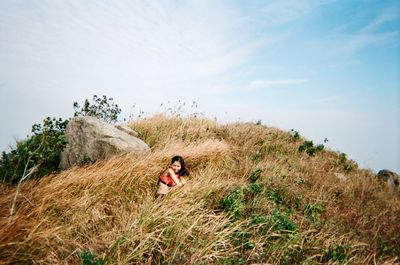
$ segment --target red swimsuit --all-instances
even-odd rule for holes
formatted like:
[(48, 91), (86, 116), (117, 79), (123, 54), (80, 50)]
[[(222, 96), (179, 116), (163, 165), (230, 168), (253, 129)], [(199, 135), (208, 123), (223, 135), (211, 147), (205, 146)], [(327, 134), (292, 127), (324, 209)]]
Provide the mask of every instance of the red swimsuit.
[[(174, 187), (176, 184), (172, 178), (168, 175), (164, 175), (160, 176), (160, 182), (161, 182), (165, 184), (170, 187)], [(180, 177), (177, 173), (176, 176), (178, 179), (179, 181)]]

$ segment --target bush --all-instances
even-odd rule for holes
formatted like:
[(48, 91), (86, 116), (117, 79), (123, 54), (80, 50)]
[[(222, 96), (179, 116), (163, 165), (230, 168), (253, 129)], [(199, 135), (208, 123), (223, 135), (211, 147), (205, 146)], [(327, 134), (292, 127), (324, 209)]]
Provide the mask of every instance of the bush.
[(220, 203), (220, 207), (228, 212), (236, 219), (240, 218), (241, 214), (241, 211), (244, 207), (242, 202), (243, 196), (242, 190), (239, 188), (237, 188), (225, 197), (221, 199)]
[(2, 151), (2, 158), (0, 161), (0, 175), (3, 176), (2, 181), (8, 183), (15, 184), (30, 170), (32, 171), (31, 176), (40, 177), (55, 171), (57, 171), (60, 163), (60, 155), (66, 144), (64, 133), (68, 120), (65, 120), (47, 117), (47, 118), (43, 120), (43, 124), (34, 124), (32, 127), (32, 135), (25, 140), (17, 142), (16, 149), (12, 150), (8, 153)]
[(324, 149), (324, 145), (323, 144), (319, 144), (315, 146), (314, 147), (313, 141), (305, 141), (299, 146), (298, 151), (301, 152), (305, 151), (309, 156), (313, 156), (318, 152), (322, 151)]
[[(64, 133), (69, 120), (65, 120), (47, 117), (43, 120), (43, 124), (34, 124), (32, 127), (32, 135), (23, 140), (16, 143), (16, 148), (7, 153), (3, 151), (0, 161), (0, 171), (1, 181), (5, 183), (14, 184), (18, 183), (24, 175), (30, 174), (29, 177), (41, 177), (59, 170), (60, 159), (61, 153), (67, 144)], [(82, 108), (77, 102), (73, 103), (74, 111), (74, 116), (91, 116), (99, 118), (108, 123), (113, 123), (118, 120), (118, 116), (121, 111), (117, 104), (112, 103), (113, 98), (107, 98), (104, 94), (101, 98), (94, 94), (92, 102), (90, 102), (86, 99)], [(91, 162), (90, 160), (85, 160), (81, 163), (86, 163)]]
[(101, 97), (94, 95), (91, 103), (88, 99), (85, 99), (84, 103), (82, 107), (76, 102), (73, 103), (73, 107), (75, 111), (74, 113), (74, 117), (79, 116), (90, 116), (98, 118), (108, 123), (114, 123), (118, 121), (118, 116), (121, 112), (121, 110), (117, 104), (113, 103), (113, 98), (107, 98), (106, 94)]

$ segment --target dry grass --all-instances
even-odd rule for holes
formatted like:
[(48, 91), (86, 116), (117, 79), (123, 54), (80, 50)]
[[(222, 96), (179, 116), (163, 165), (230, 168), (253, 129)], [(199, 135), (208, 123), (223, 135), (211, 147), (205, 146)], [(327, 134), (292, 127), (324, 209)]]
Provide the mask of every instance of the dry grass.
[[(302, 140), (293, 138), (291, 134), (278, 129), (247, 123), (239, 123), (222, 126), (210, 120), (197, 118), (171, 118), (159, 115), (148, 119), (138, 120), (131, 125), (152, 148), (151, 154), (141, 157), (125, 154), (84, 167), (76, 167), (52, 176), (25, 182), (17, 201), (15, 214), (10, 219), (8, 210), (15, 189), (2, 186), (0, 192), (1, 217), (0, 246), (0, 264), (26, 263), (41, 264), (79, 264), (85, 251), (106, 264), (249, 264), (254, 263), (289, 264), (298, 263), (311, 264), (348, 262), (352, 264), (390, 264), (400, 260), (400, 201), (367, 170), (357, 169), (353, 162), (345, 161), (355, 169), (346, 174), (338, 153), (324, 150), (313, 157), (297, 152)], [(188, 186), (170, 193), (160, 201), (154, 203), (154, 194), (159, 174), (168, 164), (171, 157), (177, 154), (182, 155), (189, 166), (191, 174)], [(230, 210), (221, 206), (221, 199), (234, 198), (237, 215), (230, 215)], [(258, 179), (252, 181), (250, 176), (259, 168), (262, 172)], [(339, 180), (334, 173), (345, 173), (347, 180)], [(231, 197), (235, 188), (239, 197)]]

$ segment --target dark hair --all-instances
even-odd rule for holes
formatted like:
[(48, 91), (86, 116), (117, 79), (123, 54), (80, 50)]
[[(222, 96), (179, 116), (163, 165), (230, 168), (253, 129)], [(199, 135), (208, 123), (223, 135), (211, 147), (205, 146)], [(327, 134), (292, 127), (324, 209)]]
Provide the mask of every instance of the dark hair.
[(177, 173), (178, 175), (183, 176), (189, 176), (189, 172), (186, 168), (184, 160), (181, 156), (174, 156), (171, 161), (171, 165), (172, 164), (177, 161), (178, 162), (181, 164), (181, 168)]

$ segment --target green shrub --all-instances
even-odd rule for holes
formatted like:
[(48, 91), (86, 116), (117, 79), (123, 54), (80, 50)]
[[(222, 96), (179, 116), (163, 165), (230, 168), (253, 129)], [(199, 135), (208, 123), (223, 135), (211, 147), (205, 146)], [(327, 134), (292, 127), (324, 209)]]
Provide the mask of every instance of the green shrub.
[(240, 218), (241, 214), (241, 210), (243, 209), (243, 205), (242, 201), (243, 197), (243, 193), (241, 189), (237, 188), (225, 197), (221, 199), (220, 203), (220, 207), (228, 212), (236, 219)]
[(338, 159), (336, 160), (336, 164), (339, 166), (341, 166), (344, 172), (347, 173), (351, 172), (353, 168), (353, 166), (349, 160), (348, 162), (347, 155), (344, 153), (340, 153)]
[(28, 170), (32, 170), (32, 176), (37, 177), (41, 177), (55, 171), (57, 171), (60, 163), (60, 155), (66, 144), (64, 133), (68, 120), (57, 119), (48, 117), (43, 120), (43, 124), (34, 124), (32, 127), (32, 135), (25, 140), (17, 142), (16, 149), (10, 151), (9, 153), (3, 152), (0, 162), (0, 175), (3, 176), (2, 181), (6, 183), (15, 184), (23, 177), (23, 175), (28, 173)]
[(298, 151), (301, 152), (305, 151), (309, 156), (313, 156), (318, 152), (322, 151), (324, 149), (324, 145), (323, 144), (319, 144), (315, 146), (314, 147), (313, 141), (305, 141), (299, 146)]
[[(43, 120), (43, 124), (34, 124), (32, 127), (32, 134), (25, 139), (16, 143), (16, 148), (7, 153), (3, 151), (0, 160), (0, 171), (1, 181), (5, 183), (14, 184), (18, 183), (24, 176), (35, 177), (41, 177), (59, 170), (60, 158), (61, 154), (67, 143), (64, 134), (65, 129), (69, 120), (65, 120), (47, 117)], [(86, 99), (81, 109), (77, 102), (72, 103), (75, 110), (74, 116), (93, 116), (110, 123), (116, 122), (121, 111), (117, 104), (114, 104), (112, 98), (108, 98), (104, 95), (101, 97), (94, 95), (91, 103)], [(81, 160), (82, 163), (89, 163), (93, 161), (86, 159)]]
[(108, 123), (114, 123), (118, 121), (118, 116), (121, 112), (121, 110), (117, 104), (113, 103), (113, 98), (107, 98), (106, 94), (101, 97), (94, 95), (91, 103), (88, 99), (85, 99), (84, 103), (82, 107), (76, 102), (73, 103), (73, 107), (75, 111), (74, 113), (74, 117), (79, 116), (90, 116), (95, 117), (104, 121)]
[(299, 132), (293, 129), (291, 129), (290, 132), (291, 135), (293, 140), (296, 141), (300, 139), (300, 135)]
[(287, 213), (279, 211), (274, 211), (268, 218), (272, 225), (273, 225), (273, 230), (278, 231), (295, 232), (297, 228), (297, 225), (291, 221), (289, 220), (288, 215)]

